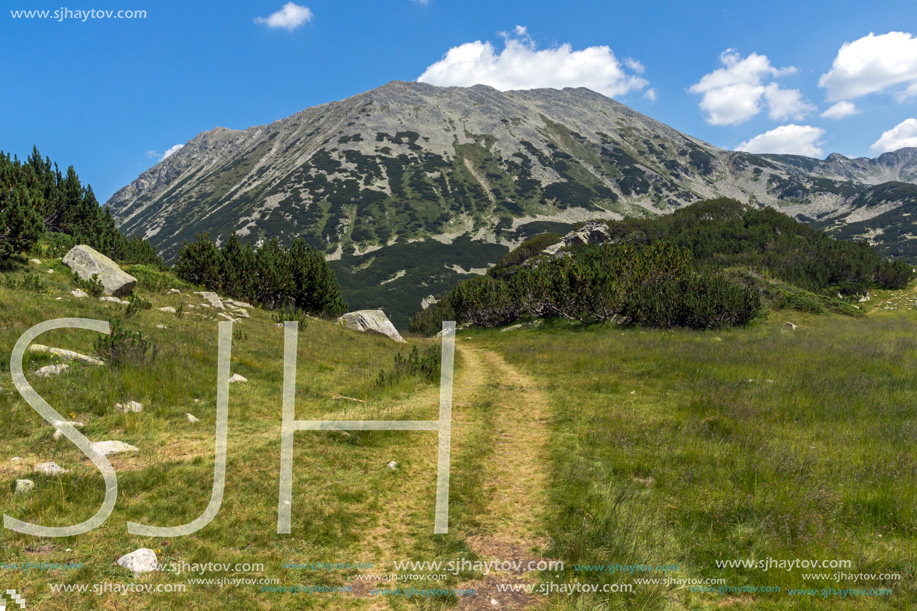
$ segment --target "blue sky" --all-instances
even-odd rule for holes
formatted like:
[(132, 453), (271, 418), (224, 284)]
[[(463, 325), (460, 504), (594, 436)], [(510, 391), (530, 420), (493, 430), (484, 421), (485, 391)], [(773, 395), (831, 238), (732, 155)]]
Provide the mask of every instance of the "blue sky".
[[(201, 0), (60, 0), (59, 5), (37, 0), (7, 0), (0, 16), (0, 149), (25, 157), (34, 145), (63, 165), (74, 165), (84, 181), (91, 183), (102, 201), (157, 162), (168, 149), (216, 126), (240, 129), (280, 119), (310, 106), (348, 97), (394, 80), (424, 80), (438, 84), (485, 82), (499, 87), (583, 85), (593, 88), (675, 128), (723, 148), (824, 155), (870, 156), (905, 145), (917, 145), (917, 17), (913, 2), (767, 2), (555, 1), (401, 0), (369, 1)], [(145, 19), (69, 18), (62, 20), (13, 18), (12, 10), (57, 10), (146, 10)]]

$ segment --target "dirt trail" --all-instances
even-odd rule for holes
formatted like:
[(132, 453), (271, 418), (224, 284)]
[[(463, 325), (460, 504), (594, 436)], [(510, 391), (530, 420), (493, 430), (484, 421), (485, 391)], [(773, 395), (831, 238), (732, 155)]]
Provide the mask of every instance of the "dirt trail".
[[(467, 537), (468, 546), (484, 560), (521, 561), (523, 566), (540, 558), (536, 550), (545, 547), (546, 541), (538, 536), (547, 505), (546, 443), (548, 432), (549, 401), (534, 381), (513, 367), (495, 352), (460, 342), (458, 348), (466, 364), (457, 380), (461, 387), (477, 389), (470, 400), (488, 400), (493, 404), (495, 424), (493, 435), (495, 443), (494, 452), (487, 462), (484, 494), (491, 499), (482, 521), (481, 533)], [(497, 592), (498, 586), (532, 583), (535, 577), (523, 571), (491, 574), (482, 579), (465, 583), (458, 587), (475, 588), (476, 596), (460, 597), (457, 609), (465, 611), (484, 609), (526, 609), (536, 605), (543, 597), (517, 592)], [(462, 407), (459, 403), (455, 410), (461, 415)]]

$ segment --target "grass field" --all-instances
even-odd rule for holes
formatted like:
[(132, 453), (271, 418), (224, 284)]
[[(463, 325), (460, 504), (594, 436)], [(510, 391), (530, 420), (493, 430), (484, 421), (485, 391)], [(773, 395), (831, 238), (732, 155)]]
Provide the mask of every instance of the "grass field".
[[(912, 447), (917, 431), (917, 315), (894, 293), (873, 298), (901, 302), (898, 310), (877, 309), (864, 318), (780, 313), (747, 328), (710, 332), (665, 331), (549, 324), (510, 332), (470, 331), (459, 334), (454, 397), (449, 535), (433, 535), (437, 436), (430, 432), (299, 432), (295, 437), (292, 535), (277, 535), (283, 333), (269, 312), (250, 310), (251, 318), (235, 324), (231, 370), (249, 381), (230, 386), (227, 482), (222, 507), (213, 522), (195, 534), (169, 540), (128, 535), (126, 521), (169, 527), (192, 521), (206, 508), (213, 484), (217, 319), (185, 285), (150, 274), (137, 292), (154, 306), (124, 321), (156, 344), (159, 353), (151, 364), (94, 367), (74, 364), (63, 375), (41, 379), (31, 373), (55, 359), (31, 352), (25, 367), (30, 384), (66, 418), (83, 422), (90, 440), (120, 440), (141, 450), (110, 457), (119, 477), (118, 504), (104, 526), (78, 537), (45, 540), (0, 530), (0, 590), (14, 588), (26, 597), (29, 609), (557, 609), (907, 609), (916, 598), (915, 574), (917, 455)], [(5, 272), (0, 289), (0, 507), (13, 518), (52, 526), (79, 523), (96, 513), (104, 495), (101, 475), (67, 439), (53, 440), (53, 430), (13, 389), (8, 356), (24, 329), (50, 318), (79, 317), (104, 320), (123, 315), (121, 305), (71, 297), (69, 275), (59, 261)], [(435, 385), (410, 376), (386, 388), (374, 381), (412, 343), (425, 348), (436, 340), (409, 338), (407, 347), (310, 318), (299, 332), (297, 419), (436, 419), (440, 391)], [(117, 557), (142, 547), (154, 549), (161, 564), (230, 564), (230, 570), (163, 571), (136, 577), (114, 563)], [(842, 569), (718, 568), (717, 561), (849, 560)], [(53, 331), (35, 341), (94, 355), (92, 331)], [(494, 572), (473, 563), (561, 561), (564, 569)], [(524, 588), (571, 588), (577, 584), (616, 591), (541, 596)], [(53, 460), (71, 472), (52, 477), (32, 473), (33, 464)], [(422, 566), (396, 568), (395, 561), (461, 563), (455, 570)], [(80, 568), (23, 569), (10, 563), (82, 563)], [(139, 585), (184, 592), (93, 592)], [(143, 412), (122, 414), (113, 405), (133, 400), (144, 404)], [(15, 495), (15, 481), (26, 477), (36, 482), (32, 494)], [(628, 572), (604, 570), (613, 564), (672, 568)], [(431, 589), (475, 589), (475, 596), (419, 593)], [(412, 587), (414, 595), (378, 595), (374, 590)], [(724, 580), (705, 593), (688, 580)], [(395, 572), (399, 582), (371, 580), (371, 576)], [(834, 573), (885, 577), (835, 580)], [(308, 587), (345, 588), (347, 592), (306, 592)], [(62, 585), (88, 588), (84, 593), (54, 591)], [(181, 316), (155, 309), (182, 306)], [(308, 563), (340, 563), (330, 569)]]

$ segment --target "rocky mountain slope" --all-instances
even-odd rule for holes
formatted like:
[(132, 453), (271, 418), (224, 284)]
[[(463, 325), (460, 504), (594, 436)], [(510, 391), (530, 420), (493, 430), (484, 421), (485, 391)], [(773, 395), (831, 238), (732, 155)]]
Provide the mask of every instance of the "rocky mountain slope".
[(723, 195), (759, 205), (770, 205), (846, 237), (865, 237), (890, 253), (917, 258), (917, 247), (911, 246), (910, 215), (917, 202), (917, 149), (905, 149), (873, 159), (850, 159), (834, 154), (824, 160), (782, 155), (754, 155), (715, 148), (587, 89), (499, 91), (489, 87), (444, 88), (418, 83), (396, 82), (338, 102), (317, 106), (271, 124), (240, 131), (219, 128), (201, 134), (114, 195), (108, 203), (122, 232), (148, 238), (170, 260), (184, 241), (203, 231), (222, 241), (234, 232), (254, 242), (275, 236), (285, 242), (299, 235), (329, 254), (351, 307), (384, 307), (399, 327), (429, 294), (439, 296), (461, 277), (480, 271), (525, 237), (548, 230), (568, 230), (573, 223), (590, 219), (663, 214), (701, 199)]

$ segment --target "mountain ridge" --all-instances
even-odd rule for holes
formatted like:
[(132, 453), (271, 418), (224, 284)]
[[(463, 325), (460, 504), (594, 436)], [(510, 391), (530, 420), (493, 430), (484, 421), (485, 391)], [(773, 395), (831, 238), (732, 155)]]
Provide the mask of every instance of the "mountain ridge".
[[(665, 214), (702, 199), (724, 196), (757, 205), (768, 205), (845, 237), (863, 237), (884, 249), (882, 219), (892, 212), (898, 229), (917, 198), (917, 149), (904, 149), (870, 159), (831, 154), (824, 160), (788, 155), (759, 155), (716, 148), (586, 88), (499, 91), (485, 85), (463, 88), (394, 81), (376, 89), (307, 109), (269, 124), (236, 130), (219, 127), (203, 132), (113, 196), (108, 203), (122, 232), (148, 238), (167, 259), (173, 259), (182, 242), (205, 230), (220, 243), (233, 233), (255, 243), (275, 236), (284, 243), (301, 236), (336, 262), (336, 272), (353, 275), (353, 291), (372, 284), (374, 297), (351, 304), (363, 307), (384, 305), (394, 292), (409, 290), (416, 310), (422, 299), (441, 292), (468, 270), (485, 268), (508, 249), (536, 231), (565, 230), (579, 221)], [(891, 255), (916, 256), (907, 230), (888, 243)], [(436, 259), (440, 272), (411, 273), (419, 257)], [(386, 260), (397, 261), (395, 266), (378, 265)]]

